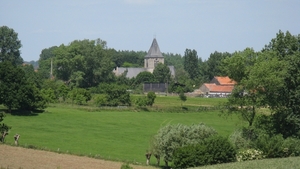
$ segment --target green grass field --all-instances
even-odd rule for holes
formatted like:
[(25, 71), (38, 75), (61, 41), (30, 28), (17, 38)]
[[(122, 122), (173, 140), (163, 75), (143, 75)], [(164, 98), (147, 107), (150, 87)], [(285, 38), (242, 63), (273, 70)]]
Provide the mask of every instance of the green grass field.
[(239, 162), (223, 164), (207, 166), (192, 168), (195, 169), (299, 169), (300, 163), (300, 157), (291, 157), (287, 158), (271, 159), (257, 160), (251, 161)]
[[(216, 129), (218, 133), (224, 136), (228, 136), (232, 131), (244, 124), (237, 116), (230, 116), (226, 118), (219, 116), (219, 111), (211, 112), (199, 112), (177, 113), (156, 112), (127, 110), (97, 110), (89, 111), (89, 108), (59, 104), (55, 104), (47, 108), (45, 112), (32, 116), (20, 116), (7, 114), (3, 122), (13, 127), (6, 139), (6, 143), (13, 144), (13, 135), (17, 133), (21, 135), (19, 142), (21, 146), (27, 147), (31, 147), (53, 151), (58, 151), (62, 153), (69, 153), (78, 155), (82, 155), (112, 160), (135, 162), (145, 164), (145, 159), (144, 155), (149, 146), (149, 143), (153, 135), (157, 132), (159, 128), (167, 124), (175, 124), (179, 123), (186, 124), (198, 123), (202, 122)], [(190, 98), (183, 104), (190, 104), (194, 107), (201, 105), (209, 105), (218, 104), (219, 100), (199, 98)], [(154, 106), (167, 107), (173, 104), (181, 104), (180, 100), (176, 97), (158, 97)], [(155, 164), (155, 159), (150, 162)]]

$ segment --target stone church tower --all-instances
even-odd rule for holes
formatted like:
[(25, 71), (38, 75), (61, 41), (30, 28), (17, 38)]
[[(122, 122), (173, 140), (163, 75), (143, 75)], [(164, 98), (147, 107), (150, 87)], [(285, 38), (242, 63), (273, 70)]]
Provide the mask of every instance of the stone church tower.
[(155, 67), (158, 63), (160, 63), (164, 64), (164, 58), (160, 50), (157, 42), (155, 38), (154, 38), (151, 46), (146, 56), (145, 55), (144, 64), (144, 68), (146, 68), (149, 72), (153, 73), (153, 71)]

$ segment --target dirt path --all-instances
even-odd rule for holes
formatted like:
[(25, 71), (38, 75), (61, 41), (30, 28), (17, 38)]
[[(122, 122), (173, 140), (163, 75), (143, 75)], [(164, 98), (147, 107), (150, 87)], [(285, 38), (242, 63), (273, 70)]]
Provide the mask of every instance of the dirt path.
[[(38, 150), (22, 148), (20, 147), (16, 147), (5, 145), (0, 145), (0, 167), (12, 169), (20, 169), (18, 168), (27, 169), (120, 169), (123, 163), (119, 162), (115, 162), (96, 159), (85, 157), (76, 156), (64, 154), (59, 154), (57, 153)], [(135, 169), (156, 169), (153, 167), (145, 166), (129, 165)]]

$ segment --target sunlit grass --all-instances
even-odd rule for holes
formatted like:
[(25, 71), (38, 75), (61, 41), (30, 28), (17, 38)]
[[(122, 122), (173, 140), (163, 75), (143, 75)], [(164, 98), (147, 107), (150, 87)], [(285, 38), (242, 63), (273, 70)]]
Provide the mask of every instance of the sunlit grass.
[(257, 160), (251, 161), (239, 162), (224, 164), (215, 165), (200, 167), (192, 168), (195, 169), (298, 169), (300, 165), (300, 157), (288, 157), (290, 158), (271, 159)]
[[(237, 128), (245, 124), (236, 116), (228, 116), (227, 118), (221, 117), (219, 111), (209, 112), (169, 113), (165, 112), (138, 111), (124, 110), (120, 111), (116, 110), (97, 110), (89, 111), (89, 108), (59, 104), (47, 108), (46, 111), (35, 116), (16, 116), (8, 114), (3, 122), (13, 127), (6, 139), (6, 143), (13, 144), (13, 135), (17, 133), (21, 135), (19, 142), (21, 146), (30, 146), (42, 149), (64, 153), (68, 153), (114, 160), (136, 162), (141, 163), (145, 163), (145, 159), (144, 154), (149, 147), (149, 143), (152, 137), (158, 130), (161, 127), (168, 124), (175, 124), (180, 123), (184, 124), (203, 123), (216, 129), (222, 136), (227, 136)], [(157, 97), (154, 105), (163, 105), (168, 106), (175, 102), (181, 102), (174, 97), (170, 98)], [(188, 99), (185, 104), (194, 104), (200, 102), (204, 102), (203, 99), (194, 98)], [(155, 159), (150, 162), (155, 164)], [(207, 100), (214, 104), (213, 100)]]

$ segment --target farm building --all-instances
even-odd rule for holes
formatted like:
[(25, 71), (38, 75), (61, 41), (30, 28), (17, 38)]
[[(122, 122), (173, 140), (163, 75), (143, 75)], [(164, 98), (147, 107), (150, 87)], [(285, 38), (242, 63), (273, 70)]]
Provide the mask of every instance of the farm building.
[(225, 97), (230, 94), (231, 94), (232, 91), (236, 82), (232, 80), (227, 76), (225, 77), (216, 76), (209, 82), (211, 83), (204, 83), (200, 88), (201, 93), (207, 96), (216, 97)]

